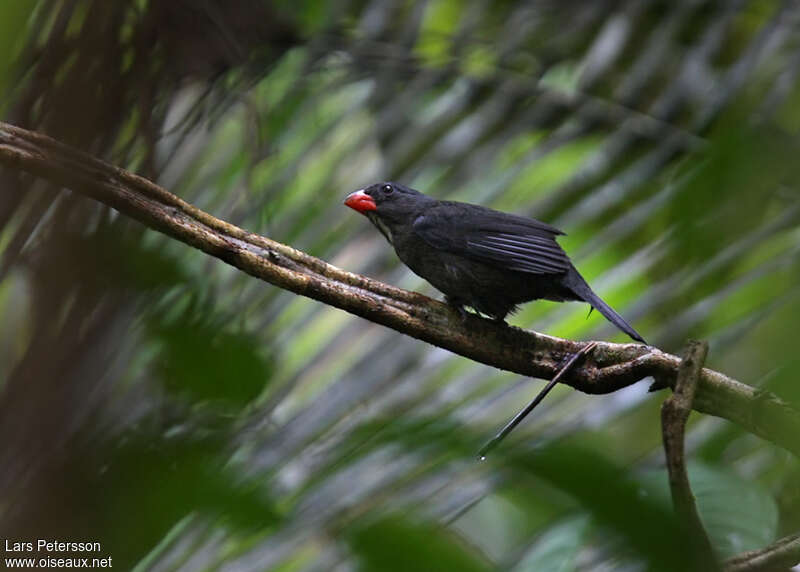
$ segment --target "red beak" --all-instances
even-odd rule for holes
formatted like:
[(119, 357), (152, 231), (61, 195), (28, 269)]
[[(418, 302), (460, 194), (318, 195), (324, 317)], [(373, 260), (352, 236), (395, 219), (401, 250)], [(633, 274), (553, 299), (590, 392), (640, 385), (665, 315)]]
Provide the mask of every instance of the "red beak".
[(352, 193), (347, 196), (344, 202), (345, 205), (361, 213), (377, 210), (377, 206), (373, 198), (367, 194), (363, 190), (359, 190)]

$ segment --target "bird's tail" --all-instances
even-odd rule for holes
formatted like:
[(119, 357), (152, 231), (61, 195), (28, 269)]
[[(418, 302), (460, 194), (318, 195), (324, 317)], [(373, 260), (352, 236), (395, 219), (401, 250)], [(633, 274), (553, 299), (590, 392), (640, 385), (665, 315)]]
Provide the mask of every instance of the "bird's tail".
[(585, 301), (602, 314), (607, 319), (625, 333), (635, 340), (646, 344), (647, 343), (626, 320), (600, 298), (590, 287), (576, 269), (572, 268), (567, 274), (565, 278), (565, 283), (573, 292), (577, 297)]

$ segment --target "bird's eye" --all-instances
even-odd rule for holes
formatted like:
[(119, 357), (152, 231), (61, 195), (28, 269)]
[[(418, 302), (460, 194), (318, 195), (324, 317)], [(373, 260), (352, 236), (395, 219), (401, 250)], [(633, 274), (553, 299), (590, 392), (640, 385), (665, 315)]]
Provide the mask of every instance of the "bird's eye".
[(393, 186), (388, 184), (386, 185), (384, 185), (383, 189), (382, 189), (384, 193), (389, 194), (393, 192), (394, 190)]

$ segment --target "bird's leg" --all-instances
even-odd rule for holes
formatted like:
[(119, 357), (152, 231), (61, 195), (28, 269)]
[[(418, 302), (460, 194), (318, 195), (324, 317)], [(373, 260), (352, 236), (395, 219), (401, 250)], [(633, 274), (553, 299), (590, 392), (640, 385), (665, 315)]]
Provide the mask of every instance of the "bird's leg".
[(453, 298), (447, 295), (445, 298), (446, 303), (450, 306), (459, 314), (462, 324), (466, 323), (468, 314), (463, 305), (458, 299)]

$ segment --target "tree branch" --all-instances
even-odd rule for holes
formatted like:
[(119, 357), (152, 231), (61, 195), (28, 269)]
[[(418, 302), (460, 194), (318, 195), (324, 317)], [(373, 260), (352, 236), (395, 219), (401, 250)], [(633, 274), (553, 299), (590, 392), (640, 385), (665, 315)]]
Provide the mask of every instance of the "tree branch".
[[(581, 350), (586, 343), (566, 340), (495, 323), (471, 314), (464, 323), (446, 304), (339, 269), (296, 249), (229, 224), (193, 206), (150, 181), (36, 133), (0, 122), (0, 164), (38, 176), (101, 202), (150, 227), (220, 259), (249, 274), (291, 292), (312, 298), (479, 362), (523, 375), (548, 379), (554, 376), (565, 358)], [(772, 394), (759, 391), (713, 370), (701, 370), (693, 409), (727, 419), (800, 456), (800, 414)], [(581, 391), (593, 394), (610, 393), (652, 375), (661, 384), (672, 385), (681, 359), (645, 345), (598, 342), (590, 357), (563, 377), (563, 382)]]
[(764, 548), (759, 550), (748, 551), (726, 561), (724, 568), (725, 572), (765, 572), (788, 569), (800, 563), (800, 532), (783, 538)]
[(664, 401), (661, 411), (663, 444), (665, 450), (671, 495), (676, 515), (688, 528), (700, 569), (708, 570), (717, 568), (714, 562), (714, 557), (711, 545), (697, 510), (691, 489), (685, 464), (684, 449), (685, 426), (690, 414), (700, 373), (708, 352), (707, 342), (690, 341), (678, 370), (673, 394)]

